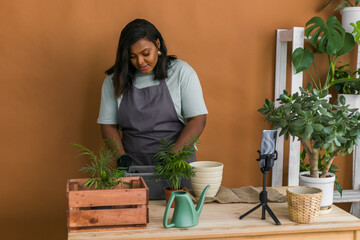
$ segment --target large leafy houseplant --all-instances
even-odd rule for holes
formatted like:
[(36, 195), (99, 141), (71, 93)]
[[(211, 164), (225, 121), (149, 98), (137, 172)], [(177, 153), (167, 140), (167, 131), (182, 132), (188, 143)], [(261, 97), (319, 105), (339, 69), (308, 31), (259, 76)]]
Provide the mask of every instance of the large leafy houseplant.
[[(319, 17), (312, 17), (306, 24), (305, 34), (314, 49), (314, 52), (307, 48), (298, 48), (293, 52), (292, 59), (293, 65), (297, 73), (306, 71), (314, 85), (314, 88), (318, 91), (328, 90), (333, 85), (346, 82), (356, 81), (359, 79), (349, 78), (345, 78), (335, 79), (335, 75), (336, 65), (339, 57), (349, 52), (353, 49), (355, 44), (353, 35), (345, 31), (341, 24), (335, 16), (330, 16), (325, 22)], [(319, 54), (325, 54), (328, 59), (328, 69), (326, 75), (325, 81), (322, 81), (321, 76), (317, 71), (316, 64), (314, 60), (314, 53)], [(310, 73), (309, 69), (312, 65), (314, 67), (315, 77)]]
[[(129, 184), (120, 179), (125, 176), (125, 170), (120, 169), (116, 167), (116, 160), (118, 156), (119, 151), (116, 144), (114, 140), (110, 138), (105, 140), (105, 144), (101, 148), (100, 150), (96, 151), (91, 150), (79, 144), (72, 143), (72, 145), (77, 148), (80, 153), (79, 156), (84, 155), (89, 156), (90, 163), (83, 167), (79, 170), (85, 173), (90, 174), (90, 178), (88, 180), (84, 185), (90, 188), (94, 187), (96, 189), (111, 189), (115, 187), (120, 184)], [(109, 148), (106, 146), (112, 146)]]
[[(181, 190), (181, 183), (182, 179), (188, 179), (193, 176), (195, 176), (194, 168), (190, 166), (187, 160), (190, 160), (192, 156), (196, 151), (195, 147), (191, 144), (185, 144), (181, 150), (175, 153), (174, 151), (175, 145), (170, 139), (166, 138), (160, 141), (160, 145), (158, 153), (153, 157), (156, 159), (154, 172), (155, 178), (159, 179), (163, 179), (167, 181), (171, 190)], [(192, 138), (190, 142), (197, 142), (197, 138)]]
[[(267, 120), (272, 123), (274, 128), (281, 128), (280, 135), (285, 135), (286, 140), (290, 136), (297, 137), (309, 157), (309, 162), (310, 176), (315, 178), (319, 177), (318, 171), (319, 161), (324, 160), (324, 165), (320, 177), (326, 177), (334, 159), (339, 154), (345, 155), (352, 152), (354, 144), (360, 144), (360, 136), (359, 113), (354, 109), (349, 109), (344, 97), (340, 98), (340, 106), (336, 100), (332, 105), (327, 98), (329, 88), (338, 83), (357, 81), (357, 79), (349, 78), (345, 78), (335, 79), (335, 70), (338, 57), (352, 50), (354, 46), (354, 39), (352, 35), (346, 32), (336, 17), (328, 17), (325, 23), (320, 17), (314, 17), (306, 23), (305, 33), (315, 51), (304, 48), (298, 48), (293, 52), (292, 61), (297, 73), (306, 71), (311, 79), (305, 91), (302, 87), (299, 93), (290, 94), (285, 90), (277, 100), (277, 105), (267, 99), (259, 112), (265, 115)], [(323, 81), (315, 66), (314, 57), (314, 53), (321, 54), (325, 54), (328, 59), (328, 68), (325, 79)], [(312, 76), (308, 68), (313, 65), (316, 77)]]
[(340, 105), (337, 100), (332, 105), (324, 97), (324, 91), (320, 95), (316, 89), (311, 89), (311, 84), (309, 84), (307, 89), (300, 88), (300, 93), (288, 94), (285, 90), (276, 101), (279, 103), (275, 108), (275, 103), (266, 99), (265, 103), (259, 112), (265, 115), (267, 120), (272, 123), (275, 129), (280, 128), (280, 135), (284, 135), (286, 140), (290, 136), (297, 137), (309, 157), (309, 161), (310, 177), (319, 178), (318, 168), (320, 159), (326, 162), (322, 170), (320, 177), (326, 177), (335, 157), (340, 154), (345, 155), (352, 152), (354, 144), (360, 144), (360, 114), (354, 109), (349, 109), (344, 97), (340, 97)]

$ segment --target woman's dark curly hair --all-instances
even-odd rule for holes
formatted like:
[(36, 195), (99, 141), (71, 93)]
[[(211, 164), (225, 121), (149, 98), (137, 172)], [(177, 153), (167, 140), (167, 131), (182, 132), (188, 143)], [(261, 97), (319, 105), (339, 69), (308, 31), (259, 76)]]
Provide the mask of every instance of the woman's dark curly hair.
[(106, 71), (105, 73), (109, 75), (114, 73), (113, 80), (113, 84), (116, 98), (131, 88), (133, 84), (136, 68), (130, 63), (130, 47), (139, 40), (144, 38), (152, 42), (157, 47), (156, 41), (160, 40), (160, 50), (161, 54), (158, 58), (158, 61), (153, 71), (154, 73), (154, 79), (163, 80), (167, 78), (167, 72), (171, 61), (177, 58), (176, 57), (167, 55), (167, 49), (164, 41), (160, 33), (153, 24), (146, 20), (142, 19), (136, 19), (129, 23), (128, 23), (122, 31), (120, 35), (115, 65)]

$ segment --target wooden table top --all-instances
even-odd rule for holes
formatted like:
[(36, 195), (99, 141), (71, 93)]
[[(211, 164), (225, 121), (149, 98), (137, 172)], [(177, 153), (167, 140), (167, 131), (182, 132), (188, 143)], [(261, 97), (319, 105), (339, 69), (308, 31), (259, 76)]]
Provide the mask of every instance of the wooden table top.
[[(177, 228), (171, 228), (167, 229), (163, 227), (162, 222), (165, 209), (165, 201), (150, 201), (149, 208), (150, 221), (146, 229), (134, 230), (113, 231), (78, 233), (69, 233), (68, 240), (100, 239), (105, 240), (134, 239), (206, 239), (224, 237), (235, 237), (241, 239), (257, 238), (261, 236), (273, 236), (294, 234), (327, 233), (331, 236), (329, 232), (340, 232), (359, 231), (356, 236), (360, 238), (360, 219), (337, 207), (333, 206), (331, 213), (324, 215), (320, 215), (317, 223), (309, 224), (299, 224), (292, 222), (289, 218), (287, 203), (267, 203), (270, 207), (281, 223), (279, 226), (275, 225), (271, 217), (266, 213), (266, 220), (261, 220), (261, 207), (240, 221), (239, 217), (258, 204), (227, 204), (209, 203), (205, 204), (199, 219), (199, 224), (195, 227), (183, 229)], [(283, 193), (286, 191), (286, 187), (276, 188)], [(172, 211), (169, 212), (170, 220), (172, 217)], [(341, 240), (346, 238), (337, 238)]]

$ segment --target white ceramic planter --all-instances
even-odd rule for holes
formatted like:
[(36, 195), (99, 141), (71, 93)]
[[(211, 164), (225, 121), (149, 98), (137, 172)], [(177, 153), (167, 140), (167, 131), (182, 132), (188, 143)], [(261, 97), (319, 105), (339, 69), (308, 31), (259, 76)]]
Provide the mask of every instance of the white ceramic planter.
[(203, 190), (207, 185), (211, 185), (206, 194), (206, 197), (214, 197), (217, 193), (220, 187), (222, 180), (223, 169), (223, 165), (221, 162), (209, 161), (199, 161), (190, 163), (190, 166), (194, 167), (195, 176), (190, 178), (191, 186), (194, 193), (197, 197), (200, 197)]
[(301, 172), (300, 174), (299, 185), (302, 186), (306, 186), (318, 188), (322, 190), (323, 192), (321, 203), (321, 209), (329, 209), (333, 203), (334, 181), (335, 183), (335, 174), (331, 173), (327, 173), (332, 176), (331, 177), (321, 178), (314, 178), (305, 176), (303, 175), (311, 174), (309, 173), (311, 172), (307, 171), (305, 172)]
[(353, 29), (353, 27), (349, 24), (351, 23), (355, 23), (360, 20), (360, 7), (344, 7), (340, 12), (342, 16), (342, 25), (345, 30), (350, 33), (352, 33)]

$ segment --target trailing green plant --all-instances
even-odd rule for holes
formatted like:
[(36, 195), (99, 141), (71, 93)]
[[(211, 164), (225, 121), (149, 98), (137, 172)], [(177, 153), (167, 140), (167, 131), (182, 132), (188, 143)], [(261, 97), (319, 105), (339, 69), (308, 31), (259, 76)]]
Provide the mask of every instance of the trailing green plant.
[[(335, 79), (335, 71), (338, 58), (344, 54), (349, 52), (353, 49), (355, 44), (353, 35), (345, 31), (341, 24), (335, 16), (327, 17), (326, 23), (319, 17), (312, 17), (306, 24), (305, 35), (309, 40), (314, 49), (314, 52), (306, 48), (299, 47), (292, 53), (292, 62), (297, 74), (305, 70), (310, 77), (315, 89), (318, 91), (328, 90), (332, 86), (339, 83), (354, 81), (359, 81), (359, 79), (349, 78), (345, 78)], [(327, 55), (328, 61), (328, 68), (325, 80), (323, 82), (317, 70), (314, 58), (314, 53), (315, 53)], [(315, 76), (312, 76), (309, 70), (310, 66), (313, 66), (315, 71)]]
[[(349, 81), (351, 82), (347, 82), (339, 83), (335, 85), (335, 89), (338, 93), (343, 94), (359, 94), (360, 92), (360, 81)], [(356, 78), (356, 74), (359, 74), (360, 70), (359, 68), (356, 72), (352, 72), (346, 68), (350, 67), (349, 66), (349, 64), (345, 64), (336, 68), (335, 73), (335, 81), (338, 79), (342, 79), (346, 78), (350, 79), (351, 78)]]
[[(125, 170), (123, 170), (116, 168), (116, 160), (118, 156), (119, 150), (116, 143), (114, 139), (110, 138), (104, 140), (104, 144), (99, 151), (95, 151), (91, 150), (79, 144), (70, 144), (73, 146), (80, 152), (79, 156), (84, 155), (88, 156), (90, 163), (83, 167), (79, 169), (80, 171), (91, 175), (85, 185), (90, 188), (94, 187), (96, 189), (111, 189), (115, 187), (120, 184), (128, 184), (127, 182), (123, 182), (121, 178), (125, 176)], [(111, 145), (111, 148), (106, 147)]]
[[(335, 85), (335, 89), (338, 93), (343, 94), (360, 94), (360, 81), (351, 81), (349, 82), (339, 83)], [(335, 71), (335, 80), (342, 79), (346, 79), (357, 78), (357, 80), (360, 73), (360, 69), (356, 69), (358, 70), (354, 72), (352, 72), (348, 69), (350, 65), (348, 64), (344, 64), (346, 65), (339, 66)], [(351, 26), (353, 26), (353, 33), (355, 40), (359, 45), (360, 43), (360, 21), (355, 22), (357, 23), (350, 23)]]
[[(360, 0), (351, 0), (353, 1), (347, 0), (343, 0), (341, 1), (343, 2), (338, 5), (337, 6), (334, 10), (335, 11), (341, 9), (345, 7), (354, 7), (359, 5), (360, 1)], [(333, 2), (335, 1), (333, 0), (329, 0), (324, 6), (321, 10), (322, 10), (327, 7), (327, 6)]]
[(350, 23), (351, 27), (352, 25), (353, 27), (354, 28), (352, 34), (353, 32), (355, 40), (359, 45), (360, 43), (360, 21), (355, 22), (357, 23)]
[(333, 104), (329, 103), (327, 99), (324, 98), (328, 93), (326, 89), (320, 92), (312, 88), (312, 84), (309, 83), (306, 90), (300, 87), (300, 93), (290, 94), (285, 90), (277, 100), (277, 105), (266, 98), (264, 105), (258, 111), (266, 116), (265, 119), (273, 124), (274, 129), (281, 128), (280, 135), (284, 135), (286, 140), (290, 136), (297, 137), (309, 157), (310, 176), (315, 178), (319, 177), (318, 171), (319, 161), (319, 152), (324, 149), (323, 159), (326, 163), (320, 177), (326, 177), (334, 159), (338, 154), (345, 155), (352, 152), (354, 144), (360, 145), (360, 113), (356, 111), (358, 109), (349, 109), (344, 96), (339, 97), (340, 105), (337, 99)]
[(198, 143), (198, 138), (193, 137), (186, 143), (185, 143), (182, 149), (176, 153), (174, 153), (175, 145), (169, 138), (161, 139), (159, 146), (159, 151), (154, 157), (155, 161), (155, 170), (154, 168), (155, 179), (161, 179), (166, 180), (172, 190), (177, 190), (181, 189), (181, 179), (187, 179), (195, 175), (194, 168), (190, 166), (187, 160), (190, 160), (193, 154), (197, 151), (193, 144), (189, 143)]
[[(300, 155), (300, 172), (309, 171), (310, 171), (310, 164), (305, 161), (306, 156), (306, 152), (307, 151), (303, 150)], [(325, 155), (321, 156), (320, 151), (318, 156), (319, 160), (318, 163), (318, 167), (319, 171), (323, 171), (324, 168), (326, 164), (325, 157)], [(337, 181), (337, 177), (336, 173), (340, 170), (336, 165), (332, 164), (331, 165), (329, 171), (331, 173), (335, 174), (335, 177)], [(343, 189), (340, 183), (336, 181), (335, 182), (336, 187), (337, 191), (341, 194), (339, 195), (342, 196), (342, 191)]]

